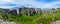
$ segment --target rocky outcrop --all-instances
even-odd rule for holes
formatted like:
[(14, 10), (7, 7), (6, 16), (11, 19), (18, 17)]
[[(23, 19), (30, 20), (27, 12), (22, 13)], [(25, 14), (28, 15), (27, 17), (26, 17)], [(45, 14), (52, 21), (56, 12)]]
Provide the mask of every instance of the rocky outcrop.
[(3, 21), (5, 20), (0, 19), (0, 24), (20, 24), (20, 23), (8, 21)]
[(42, 14), (42, 10), (39, 8), (34, 8), (22, 7), (24, 8), (15, 9), (15, 10), (3, 9), (4, 11), (4, 13), (8, 14), (6, 13), (13, 15), (19, 15), (23, 14), (31, 16), (35, 14)]
[(33, 15), (35, 13), (35, 9), (33, 8), (25, 8), (21, 10), (21, 14), (29, 15)]
[(60, 24), (60, 20), (56, 20), (58, 21), (51, 22), (51, 24)]
[(20, 8), (16, 10), (12, 10), (9, 12), (13, 14), (11, 15), (17, 14), (22, 15), (20, 14), (24, 14), (30, 16), (31, 16), (35, 14), (42, 14), (42, 10), (39, 8), (35, 9), (37, 8), (32, 8), (22, 7), (24, 8)]

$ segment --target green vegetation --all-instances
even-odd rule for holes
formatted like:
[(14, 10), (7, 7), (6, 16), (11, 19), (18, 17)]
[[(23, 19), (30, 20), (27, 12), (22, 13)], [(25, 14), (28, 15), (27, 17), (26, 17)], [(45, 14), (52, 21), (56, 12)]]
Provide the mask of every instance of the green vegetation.
[[(54, 16), (47, 14), (46, 15), (46, 16), (38, 14), (36, 14), (32, 16), (23, 15), (20, 17), (21, 16), (16, 16), (8, 15), (8, 19), (7, 17), (5, 18), (4, 19), (4, 20), (17, 22), (21, 22), (21, 20), (23, 24), (41, 24), (39, 23), (46, 24), (50, 24), (51, 22), (51, 21), (55, 21), (60, 19), (60, 15), (58, 14)], [(1, 15), (0, 18), (2, 18)], [(53, 19), (54, 17), (54, 20)]]
[[(51, 14), (47, 12), (43, 14), (36, 14), (32, 16), (22, 15), (21, 16), (19, 15), (13, 16), (15, 15), (9, 15), (9, 13), (6, 17), (4, 14), (0, 16), (0, 19), (3, 19), (7, 21), (11, 21), (18, 22), (22, 22), (24, 24), (42, 24), (40, 23), (45, 24), (49, 24), (54, 21), (59, 20), (60, 20), (60, 13), (58, 13), (51, 15)], [(58, 12), (59, 12), (59, 11), (58, 10)], [(54, 15), (54, 16), (53, 17), (53, 15)], [(4, 16), (5, 16), (5, 17), (4, 18)]]

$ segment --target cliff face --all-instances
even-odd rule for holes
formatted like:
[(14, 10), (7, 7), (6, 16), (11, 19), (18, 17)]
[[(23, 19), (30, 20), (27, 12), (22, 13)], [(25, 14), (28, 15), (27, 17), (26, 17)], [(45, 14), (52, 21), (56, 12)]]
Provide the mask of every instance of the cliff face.
[[(33, 8), (20, 8), (17, 10), (11, 10), (10, 14), (11, 13), (14, 14), (14, 13), (19, 14), (23, 14), (31, 16), (30, 15), (38, 14), (36, 13), (42, 14), (42, 12), (40, 8), (37, 9)], [(13, 13), (13, 11), (14, 11), (14, 12)]]
[(22, 7), (24, 8), (15, 9), (15, 10), (3, 9), (4, 13), (7, 14), (15, 15), (19, 15), (23, 14), (31, 16), (35, 14), (42, 14), (42, 10), (39, 8), (34, 8)]
[(53, 7), (49, 12), (51, 13), (49, 14), (55, 15), (60, 13), (60, 8), (54, 9)]

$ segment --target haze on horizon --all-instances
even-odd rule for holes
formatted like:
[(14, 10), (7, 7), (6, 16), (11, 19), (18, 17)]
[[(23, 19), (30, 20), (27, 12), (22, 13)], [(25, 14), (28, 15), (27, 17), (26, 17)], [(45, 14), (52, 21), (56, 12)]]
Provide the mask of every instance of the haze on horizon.
[(60, 0), (0, 0), (0, 8), (4, 8), (7, 9), (15, 7), (23, 7), (21, 6), (29, 7), (40, 8), (60, 8)]

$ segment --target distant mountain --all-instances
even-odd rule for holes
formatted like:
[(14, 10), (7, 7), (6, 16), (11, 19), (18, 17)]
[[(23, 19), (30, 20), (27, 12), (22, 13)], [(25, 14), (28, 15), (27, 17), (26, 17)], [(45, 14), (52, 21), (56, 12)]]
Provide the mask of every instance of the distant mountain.
[(46, 8), (42, 9), (44, 11), (48, 11), (52, 9), (50, 8)]
[(20, 8), (18, 7), (14, 7), (14, 8), (9, 9), (11, 10), (16, 10)]

